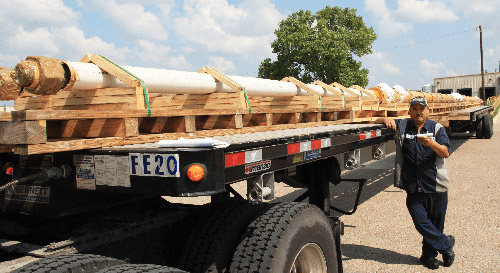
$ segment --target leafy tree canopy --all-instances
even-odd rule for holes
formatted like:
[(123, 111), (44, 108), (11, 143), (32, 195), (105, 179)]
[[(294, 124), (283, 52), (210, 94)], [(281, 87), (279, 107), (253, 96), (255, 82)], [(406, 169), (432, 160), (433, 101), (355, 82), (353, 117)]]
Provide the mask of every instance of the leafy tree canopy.
[(367, 27), (364, 23), (362, 17), (356, 15), (356, 9), (333, 7), (328, 6), (314, 15), (309, 11), (301, 10), (290, 15), (279, 24), (279, 28), (275, 32), (277, 38), (272, 44), (273, 52), (277, 54), (277, 60), (273, 61), (268, 58), (261, 63), (258, 74), (259, 77), (279, 80), (287, 76), (292, 76), (306, 83), (318, 80), (328, 83), (337, 82), (346, 86), (355, 84), (365, 87), (368, 83), (368, 69), (361, 68), (361, 62), (355, 59), (372, 52), (372, 43), (377, 37), (372, 27)]

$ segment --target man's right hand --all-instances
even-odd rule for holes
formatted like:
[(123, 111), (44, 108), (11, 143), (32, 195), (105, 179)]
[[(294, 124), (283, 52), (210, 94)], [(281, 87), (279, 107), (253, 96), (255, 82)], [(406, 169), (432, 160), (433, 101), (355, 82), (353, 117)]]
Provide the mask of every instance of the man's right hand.
[(391, 129), (395, 131), (397, 130), (397, 127), (395, 122), (394, 119), (389, 118), (385, 118), (384, 121), (384, 123), (386, 127)]

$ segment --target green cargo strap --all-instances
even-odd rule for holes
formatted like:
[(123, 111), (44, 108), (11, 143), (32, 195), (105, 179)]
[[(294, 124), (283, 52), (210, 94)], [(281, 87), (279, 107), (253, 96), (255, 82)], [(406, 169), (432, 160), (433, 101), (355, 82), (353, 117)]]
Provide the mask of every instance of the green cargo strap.
[(146, 87), (142, 80), (128, 71), (123, 68), (119, 65), (115, 63), (107, 58), (101, 55), (98, 55), (101, 57), (114, 65), (134, 78), (139, 81), (142, 87), (148, 111), (148, 117), (152, 116), (151, 115), (151, 111), (148, 94), (147, 95)]
[(247, 104), (249, 110), (249, 114), (251, 114), (252, 110), (251, 109), (250, 103), (248, 98), (247, 93), (244, 87), (241, 87), (243, 92), (244, 92), (244, 94)]

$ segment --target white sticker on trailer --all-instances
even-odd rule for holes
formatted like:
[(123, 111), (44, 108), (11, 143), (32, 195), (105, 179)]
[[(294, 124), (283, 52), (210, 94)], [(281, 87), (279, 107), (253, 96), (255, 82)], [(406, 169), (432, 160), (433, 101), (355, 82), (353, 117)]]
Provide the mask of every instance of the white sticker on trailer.
[(129, 172), (129, 161), (127, 156), (101, 155), (94, 155), (95, 169), (96, 185), (115, 186), (126, 187), (131, 187)]
[(76, 171), (76, 183), (77, 189), (96, 190), (95, 168), (94, 167), (94, 159), (92, 155), (74, 155), (73, 159)]
[(143, 176), (150, 176), (173, 177), (180, 177), (179, 162), (179, 154), (152, 154), (134, 153), (129, 154), (130, 171), (130, 175)]

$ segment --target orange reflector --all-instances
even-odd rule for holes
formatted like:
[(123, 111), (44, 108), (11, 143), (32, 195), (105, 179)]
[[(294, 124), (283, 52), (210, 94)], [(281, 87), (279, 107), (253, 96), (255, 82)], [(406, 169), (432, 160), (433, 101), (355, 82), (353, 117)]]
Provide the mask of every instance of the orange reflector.
[(190, 180), (196, 182), (200, 181), (204, 178), (205, 172), (204, 168), (201, 165), (195, 164), (189, 167), (187, 171), (187, 175)]
[(6, 172), (7, 175), (12, 175), (14, 171), (13, 167), (7, 167), (5, 172)]

